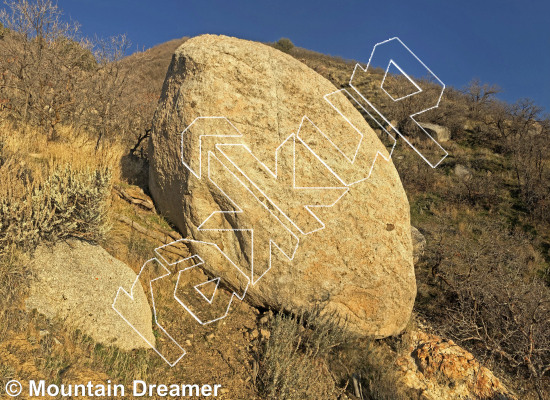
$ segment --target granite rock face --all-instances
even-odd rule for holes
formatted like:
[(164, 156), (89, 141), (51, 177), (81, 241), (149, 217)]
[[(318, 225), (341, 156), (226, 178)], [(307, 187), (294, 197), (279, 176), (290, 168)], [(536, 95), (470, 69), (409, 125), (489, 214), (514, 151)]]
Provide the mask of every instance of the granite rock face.
[[(125, 350), (149, 347), (145, 341), (118, 315), (112, 307), (113, 301), (119, 287), (130, 287), (137, 277), (130, 267), (110, 255), (102, 247), (77, 240), (71, 240), (64, 242), (59, 242), (53, 246), (41, 245), (34, 254), (32, 262), (33, 280), (31, 284), (29, 296), (26, 301), (27, 310), (35, 309), (49, 318), (60, 318), (73, 328), (77, 328), (98, 342), (108, 345), (114, 345)], [(135, 326), (151, 344), (156, 342), (152, 330), (152, 313), (143, 289), (138, 284), (134, 291), (134, 300), (131, 308), (123, 310)]]
[[(150, 140), (150, 189), (157, 206), (188, 239), (216, 244), (191, 249), (205, 261), (203, 268), (212, 276), (222, 278), (224, 285), (240, 293), (248, 283), (245, 300), (254, 305), (294, 311), (322, 307), (346, 319), (348, 328), (355, 333), (382, 337), (399, 333), (409, 320), (416, 293), (408, 201), (397, 172), (386, 149), (346, 95), (327, 80), (291, 56), (263, 44), (222, 36), (204, 35), (189, 40), (175, 52), (165, 81)], [(243, 274), (227, 274), (218, 267), (222, 262), (217, 246)]]
[(489, 370), (485, 367), (470, 353), (452, 341), (422, 331), (418, 330), (409, 333), (408, 346), (403, 349), (401, 354), (396, 361), (398, 368), (397, 380), (396, 385), (409, 391), (411, 397), (429, 400), (470, 400), (499, 399), (514, 400), (518, 398)]

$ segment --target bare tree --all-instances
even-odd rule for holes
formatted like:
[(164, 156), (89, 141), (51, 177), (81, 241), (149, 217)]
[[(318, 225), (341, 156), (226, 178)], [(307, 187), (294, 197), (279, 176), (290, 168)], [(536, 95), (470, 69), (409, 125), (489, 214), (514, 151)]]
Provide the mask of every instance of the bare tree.
[(463, 92), (467, 97), (469, 105), (469, 117), (475, 119), (479, 119), (485, 111), (485, 107), (494, 99), (495, 95), (501, 92), (501, 89), (496, 85), (492, 85), (487, 83), (483, 83), (478, 79), (474, 79), (469, 83), (467, 87), (463, 89)]
[(125, 56), (130, 44), (125, 35), (104, 39), (96, 39), (94, 46), (94, 55), (97, 63), (87, 81), (82, 93), (83, 99), (81, 114), (81, 123), (85, 124), (88, 131), (96, 136), (96, 150), (100, 145), (102, 140), (107, 137), (111, 137), (117, 132), (123, 133), (128, 123), (128, 108), (123, 96), (127, 89), (127, 82), (130, 71), (122, 66), (121, 61)]
[(44, 128), (50, 139), (56, 139), (56, 126), (73, 110), (78, 83), (85, 77), (78, 71), (86, 64), (90, 65), (94, 63), (87, 42), (78, 39), (78, 24), (65, 22), (61, 18), (61, 11), (56, 4), (50, 0), (39, 0), (32, 2), (25, 0), (9, 0), (4, 4), (8, 7), (0, 11), (0, 20), (8, 30), (2, 40), (4, 45), (0, 47), (0, 70), (3, 76), (1, 90), (4, 98), (10, 98), (10, 110), (18, 120)]
[(550, 161), (549, 157), (550, 151), (550, 136), (549, 121), (545, 120), (537, 125), (541, 129), (531, 128), (525, 128), (517, 137), (513, 137), (510, 144), (515, 177), (524, 202), (527, 207), (535, 217), (548, 217), (548, 205), (550, 198)]
[(439, 282), (445, 290), (445, 296), (437, 306), (441, 326), (446, 333), (477, 353), (482, 359), (498, 362), (512, 372), (530, 376), (540, 399), (544, 400), (544, 380), (550, 373), (550, 338), (548, 334), (550, 327), (550, 290), (536, 273), (540, 263), (525, 234), (511, 231), (492, 219), (483, 221), (473, 220), (457, 229), (445, 222), (428, 239), (429, 246), (425, 258), (435, 282)]

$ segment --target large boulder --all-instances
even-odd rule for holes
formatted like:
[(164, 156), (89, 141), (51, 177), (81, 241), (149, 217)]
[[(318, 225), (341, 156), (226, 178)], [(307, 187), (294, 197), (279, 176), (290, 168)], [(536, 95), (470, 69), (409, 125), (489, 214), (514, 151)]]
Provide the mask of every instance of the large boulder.
[[(157, 206), (191, 241), (191, 250), (205, 260), (203, 267), (213, 277), (221, 276), (228, 287), (242, 293), (243, 279), (221, 271), (220, 249), (251, 280), (245, 298), (253, 305), (297, 312), (318, 307), (339, 314), (353, 332), (381, 337), (400, 333), (409, 319), (416, 293), (408, 201), (397, 172), (386, 149), (344, 93), (339, 91), (327, 80), (291, 56), (263, 44), (223, 36), (205, 35), (190, 39), (175, 52), (165, 81), (150, 140), (150, 189)], [(326, 206), (311, 209), (317, 219), (303, 205)], [(198, 245), (202, 242), (214, 243), (219, 247)], [(333, 108), (323, 96), (328, 94)]]
[[(59, 318), (74, 329), (79, 329), (96, 341), (108, 345), (114, 345), (125, 350), (150, 347), (111, 307), (119, 287), (131, 287), (137, 277), (130, 267), (111, 256), (102, 247), (77, 240), (71, 240), (50, 246), (42, 245), (35, 251), (31, 265), (34, 278), (31, 284), (29, 296), (26, 300), (27, 310), (35, 309), (49, 318)], [(137, 285), (134, 289), (134, 300), (131, 307), (124, 311), (135, 327), (150, 343), (156, 343), (152, 330), (152, 313), (144, 292), (141, 286)]]

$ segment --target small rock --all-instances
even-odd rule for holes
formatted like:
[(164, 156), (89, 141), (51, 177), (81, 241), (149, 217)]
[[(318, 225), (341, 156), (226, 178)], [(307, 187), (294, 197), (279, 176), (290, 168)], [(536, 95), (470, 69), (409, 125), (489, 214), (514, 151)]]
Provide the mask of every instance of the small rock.
[(40, 338), (44, 338), (48, 336), (51, 336), (52, 341), (57, 345), (61, 345), (61, 342), (56, 338), (47, 330), (40, 330), (39, 333)]
[(423, 255), (426, 244), (426, 240), (424, 236), (418, 229), (411, 225), (411, 233), (413, 245), (413, 260), (415, 265), (417, 264)]
[(456, 164), (454, 170), (455, 175), (461, 179), (468, 179), (472, 177), (472, 173), (471, 172), (468, 168), (463, 165), (459, 164)]
[(474, 128), (474, 123), (472, 121), (468, 120), (466, 120), (463, 125), (462, 128), (462, 129), (467, 131), (475, 129)]
[(250, 333), (250, 339), (253, 340), (257, 338), (258, 338), (259, 334), (258, 330), (257, 329), (253, 329)]
[(451, 140), (451, 133), (449, 128), (435, 124), (429, 123), (419, 123), (419, 125), (427, 131), (436, 141), (441, 142), (445, 142)]
[(270, 331), (266, 329), (260, 329), (260, 333), (263, 339), (268, 340), (270, 337)]

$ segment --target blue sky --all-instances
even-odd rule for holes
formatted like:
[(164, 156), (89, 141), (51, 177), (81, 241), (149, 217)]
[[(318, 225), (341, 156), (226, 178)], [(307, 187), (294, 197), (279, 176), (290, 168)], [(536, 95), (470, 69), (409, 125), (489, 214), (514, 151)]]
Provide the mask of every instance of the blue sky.
[(504, 91), (499, 97), (511, 102), (523, 97), (531, 97), (550, 113), (550, 0), (487, 0), (437, 1), (433, 0), (399, 1), (386, 0), (312, 1), (170, 0), (141, 1), (137, 0), (59, 0), (59, 5), (69, 17), (80, 22), (85, 35), (108, 36), (126, 32), (134, 48), (147, 48), (170, 39), (207, 33), (223, 34), (259, 41), (274, 41), (281, 37), (289, 37), (296, 45), (321, 52), (367, 62), (374, 44), (397, 35), (445, 84), (461, 87), (475, 77), (487, 82), (498, 84)]

